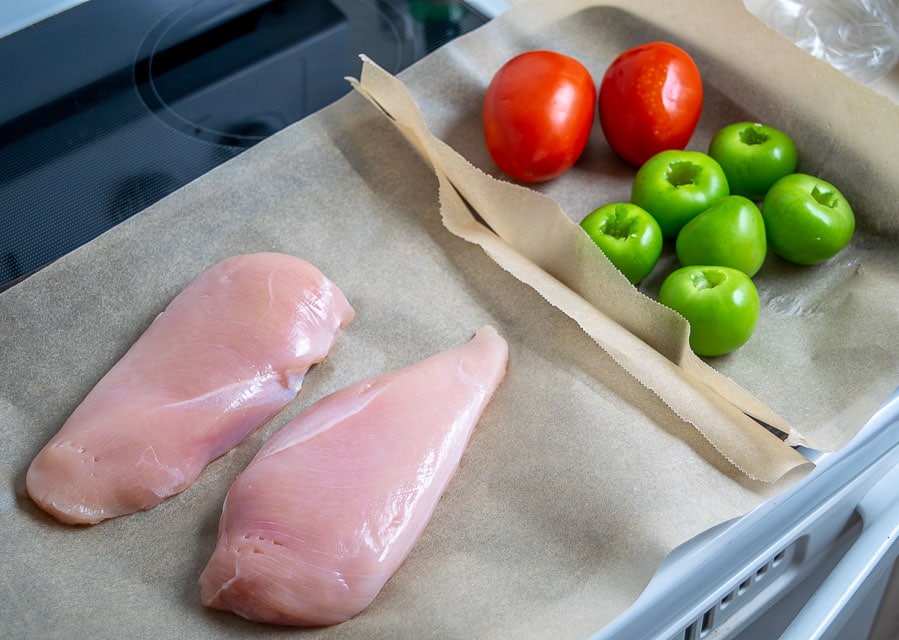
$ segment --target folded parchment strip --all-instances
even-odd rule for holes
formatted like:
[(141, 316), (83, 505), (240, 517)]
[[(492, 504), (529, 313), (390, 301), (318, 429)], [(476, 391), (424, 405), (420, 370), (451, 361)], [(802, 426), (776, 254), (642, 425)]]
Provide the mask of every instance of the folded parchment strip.
[[(430, 133), (419, 109), (403, 83), (364, 57), (360, 81), (350, 80), (354, 87), (389, 117), (404, 136), (431, 163), (440, 183), (441, 214), (447, 230), (480, 246), (504, 269), (539, 292), (547, 301), (576, 321), (618, 364), (659, 396), (680, 418), (691, 424), (730, 462), (750, 478), (770, 482), (803, 465), (811, 466), (810, 462), (746, 415), (751, 415), (785, 433), (792, 431), (786, 422), (757, 399), (695, 356), (688, 347), (688, 325), (684, 319), (641, 293), (627, 281), (551, 199), (522, 187), (487, 176)], [(472, 210), (490, 227), (484, 226), (472, 215)], [(520, 224), (525, 215), (528, 223)]]

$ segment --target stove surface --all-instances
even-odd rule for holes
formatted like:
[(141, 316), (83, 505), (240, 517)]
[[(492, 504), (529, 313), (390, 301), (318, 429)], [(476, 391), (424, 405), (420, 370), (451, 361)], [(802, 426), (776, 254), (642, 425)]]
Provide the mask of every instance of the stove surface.
[(0, 291), (100, 234), (273, 133), (345, 95), (351, 89), (343, 77), (358, 74), (360, 53), (365, 53), (385, 69), (396, 73), (441, 45), (489, 20), (483, 11), (455, 0), (175, 0), (89, 0), (1, 38), (0, 101)]

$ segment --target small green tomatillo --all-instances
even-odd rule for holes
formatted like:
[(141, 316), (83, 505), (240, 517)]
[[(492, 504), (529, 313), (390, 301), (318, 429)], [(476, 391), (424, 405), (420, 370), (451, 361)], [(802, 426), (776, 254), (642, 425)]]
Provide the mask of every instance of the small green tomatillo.
[(709, 207), (717, 200), (729, 194), (727, 179), (719, 164), (707, 154), (696, 151), (669, 150), (661, 152), (652, 157), (638, 169), (632, 184), (631, 201), (649, 212), (656, 220), (666, 238), (675, 238), (684, 224)]
[(676, 242), (676, 252), (681, 265), (709, 265), (726, 266), (738, 269), (751, 277), (758, 272), (765, 260), (767, 248), (764, 220), (756, 204), (743, 196), (731, 195), (721, 199), (687, 223), (678, 234)]
[(755, 329), (759, 316), (760, 306), (758, 292), (752, 280), (743, 272), (729, 267), (693, 265), (679, 268), (670, 274), (663, 282), (658, 295), (659, 302), (675, 310), (687, 319), (690, 325), (690, 346), (696, 354), (703, 356), (719, 356), (730, 352), (743, 345), (751, 336)]
[(581, 226), (609, 259), (633, 284), (638, 284), (651, 272), (658, 260), (662, 250), (663, 236), (658, 224), (650, 214), (640, 207), (631, 203), (609, 203), (588, 214), (581, 222)]
[(805, 174), (795, 173), (780, 179), (771, 187), (761, 207), (769, 245), (775, 254), (797, 264), (810, 265), (822, 262), (836, 255), (848, 244), (855, 230), (855, 218), (851, 207), (841, 192), (832, 184), (822, 179)]
[(797, 164), (797, 151), (793, 140), (783, 131), (760, 123), (750, 122), (739, 122), (727, 126), (718, 131), (711, 139), (708, 152), (721, 166), (727, 178), (731, 193), (744, 196), (753, 200), (761, 200), (769, 189), (778, 179), (795, 171)]

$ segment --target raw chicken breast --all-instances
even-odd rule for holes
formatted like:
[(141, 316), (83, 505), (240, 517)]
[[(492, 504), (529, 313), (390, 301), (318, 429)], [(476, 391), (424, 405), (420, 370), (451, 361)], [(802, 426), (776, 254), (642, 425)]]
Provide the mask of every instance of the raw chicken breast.
[(354, 311), (340, 290), (307, 261), (281, 254), (264, 253), (232, 257), (212, 267), (187, 286), (91, 391), (33, 461), (26, 475), (27, 490), (35, 503), (64, 523), (89, 523), (150, 508), (190, 486), (209, 462), (228, 451), (276, 414), (297, 395), (308, 367), (324, 359), (338, 334), (354, 318)]
[(267, 442), (229, 490), (221, 516), (217, 546), (200, 579), (202, 601), (209, 607), (232, 611), (251, 620), (298, 626), (322, 626), (343, 622), (367, 607), (408, 555), (429, 520), (439, 498), (456, 469), (475, 424), (506, 371), (507, 345), (492, 327), (484, 327), (466, 345), (438, 354), (410, 367), (358, 383), (326, 397), (289, 422)]

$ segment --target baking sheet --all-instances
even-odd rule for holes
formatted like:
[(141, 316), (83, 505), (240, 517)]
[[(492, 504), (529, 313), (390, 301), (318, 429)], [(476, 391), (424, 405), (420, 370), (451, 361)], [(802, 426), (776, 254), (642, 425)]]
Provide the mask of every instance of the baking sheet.
[[(899, 195), (899, 169), (892, 150), (899, 141), (899, 111), (894, 103), (843, 76), (771, 32), (735, 2), (712, 10), (700, 4), (683, 7), (661, 7), (651, 3), (609, 2), (571, 16), (573, 3), (526, 4), (513, 14), (518, 37), (502, 43), (466, 40), (453, 50), (460, 60), (458, 67), (432, 68), (452, 90), (449, 100), (412, 87), (412, 98), (421, 104), (434, 138), (447, 142), (452, 149), (429, 149), (431, 159), (478, 214), (507, 242), (683, 368), (703, 369), (682, 354), (684, 334), (641, 296), (628, 296), (601, 259), (590, 263), (579, 255), (583, 248), (571, 229), (558, 230), (558, 218), (546, 203), (503, 185), (493, 185), (450, 156), (453, 149), (486, 173), (499, 177), (478, 134), (479, 102), (488, 81), (505, 60), (523, 50), (545, 46), (573, 55), (601, 73), (611, 61), (605, 46), (616, 52), (650, 39), (669, 39), (689, 49), (704, 74), (706, 94), (703, 115), (689, 148), (705, 150), (712, 135), (722, 126), (740, 119), (760, 119), (785, 129), (796, 139), (800, 156), (799, 171), (821, 176), (839, 186), (854, 206), (859, 227), (853, 242), (837, 258), (811, 268), (792, 265), (771, 255), (755, 279), (764, 309), (755, 337), (730, 356), (707, 360), (719, 371), (774, 408), (778, 418), (743, 407), (745, 411), (794, 434), (790, 441), (829, 451), (841, 448), (898, 385), (897, 340), (892, 336), (899, 312), (896, 251), (899, 222), (893, 202)], [(574, 223), (602, 203), (628, 199), (634, 171), (616, 159), (602, 139), (589, 144), (585, 158), (566, 177), (532, 188), (550, 196)], [(673, 252), (667, 250), (662, 263), (640, 287), (651, 298), (675, 264)], [(379, 86), (377, 90), (389, 101), (397, 94)], [(724, 385), (720, 378), (702, 378), (709, 384)], [(490, 57), (496, 46), (505, 47), (497, 58)], [(547, 26), (547, 13), (561, 17)], [(482, 60), (477, 68), (465, 61)]]
[[(630, 605), (671, 548), (714, 525), (744, 513), (804, 475), (803, 466), (770, 483), (753, 480), (720, 455), (705, 437), (601, 348), (577, 322), (442, 222), (438, 175), (388, 118), (356, 92), (236, 158), (0, 296), (0, 438), (0, 491), (2, 633), (8, 637), (119, 638), (123, 637), (236, 638), (246, 637), (397, 638), (585, 638)], [(839, 449), (897, 385), (896, 302), (897, 172), (888, 140), (898, 132), (896, 108), (779, 41), (733, 3), (647, 1), (597, 6), (574, 2), (527, 2), (400, 74), (434, 134), (486, 172), (493, 171), (479, 142), (478, 95), (500, 63), (523, 48), (550, 47), (570, 53), (599, 71), (629, 44), (662, 36), (688, 46), (705, 72), (708, 105), (693, 143), (702, 146), (718, 125), (749, 114), (776, 120), (796, 135), (806, 168), (844, 187), (863, 223), (853, 245), (834, 263), (812, 271), (765, 264), (764, 321), (753, 340), (732, 357), (714, 360), (714, 366), (770, 407), (812, 443)], [(196, 581), (214, 546), (218, 515), (228, 486), (269, 434), (314, 400), (361, 378), (403, 366), (464, 341), (489, 322), (510, 342), (510, 371), (476, 430), (459, 469), (418, 546), (370, 608), (344, 625), (322, 630), (287, 630), (260, 625), (201, 607)], [(311, 371), (298, 399), (271, 423), (210, 466), (193, 487), (151, 511), (77, 529), (59, 525), (35, 508), (23, 489), (27, 464), (82, 398), (176, 293), (198, 273), (228, 255), (261, 250), (291, 253), (312, 261), (345, 292), (359, 313), (326, 361)], [(595, 138), (586, 157), (569, 176), (543, 188), (573, 220), (624, 189), (630, 172)], [(856, 105), (849, 120), (838, 113), (851, 99)], [(747, 58), (758, 46), (769, 55)]]

